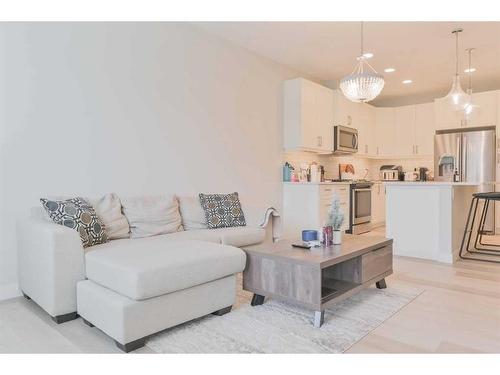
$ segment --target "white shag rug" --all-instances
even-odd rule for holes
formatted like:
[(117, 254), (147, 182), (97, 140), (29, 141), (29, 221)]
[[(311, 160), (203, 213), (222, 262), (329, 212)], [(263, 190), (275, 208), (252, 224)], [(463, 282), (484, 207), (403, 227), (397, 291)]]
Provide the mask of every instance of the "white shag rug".
[(326, 310), (324, 323), (319, 329), (312, 326), (313, 311), (267, 298), (263, 305), (253, 307), (246, 304), (221, 317), (210, 315), (167, 330), (151, 337), (146, 344), (153, 351), (159, 353), (342, 353), (418, 296), (423, 290), (389, 286), (387, 289), (380, 290), (373, 287), (363, 290)]

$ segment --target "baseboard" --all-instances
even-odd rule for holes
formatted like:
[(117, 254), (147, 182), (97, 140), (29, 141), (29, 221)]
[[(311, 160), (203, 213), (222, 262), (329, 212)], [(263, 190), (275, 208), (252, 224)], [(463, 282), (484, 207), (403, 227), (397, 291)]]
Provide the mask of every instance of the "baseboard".
[(21, 296), (21, 291), (20, 291), (17, 283), (9, 283), (11, 284), (6, 284), (0, 285), (0, 301), (9, 299)]

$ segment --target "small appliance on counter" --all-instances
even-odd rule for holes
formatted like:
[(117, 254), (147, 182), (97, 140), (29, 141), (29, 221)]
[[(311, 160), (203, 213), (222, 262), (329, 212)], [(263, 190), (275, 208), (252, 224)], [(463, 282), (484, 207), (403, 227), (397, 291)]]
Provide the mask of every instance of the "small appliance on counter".
[(405, 180), (405, 175), (402, 170), (402, 166), (392, 165), (382, 165), (380, 168), (379, 177), (380, 175), (380, 180), (385, 181), (400, 181)]
[(404, 181), (418, 181), (419, 179), (419, 173), (416, 169), (413, 171), (404, 172)]
[(428, 168), (424, 167), (419, 167), (421, 168), (418, 168), (419, 177), (419, 181), (427, 181), (428, 179), (428, 174), (429, 172)]
[(341, 181), (350, 180), (354, 180), (355, 174), (354, 166), (351, 164), (339, 164), (339, 178)]

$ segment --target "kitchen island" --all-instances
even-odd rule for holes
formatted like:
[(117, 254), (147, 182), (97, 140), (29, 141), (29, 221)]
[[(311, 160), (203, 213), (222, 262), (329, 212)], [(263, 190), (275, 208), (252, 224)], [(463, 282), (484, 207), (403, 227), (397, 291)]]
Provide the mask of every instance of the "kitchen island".
[(473, 193), (477, 192), (482, 187), (480, 183), (462, 182), (435, 182), (385, 182), (386, 192), (386, 236), (393, 239), (393, 250), (395, 255), (407, 256), (432, 260), (448, 263), (453, 263), (457, 258), (468, 212)]

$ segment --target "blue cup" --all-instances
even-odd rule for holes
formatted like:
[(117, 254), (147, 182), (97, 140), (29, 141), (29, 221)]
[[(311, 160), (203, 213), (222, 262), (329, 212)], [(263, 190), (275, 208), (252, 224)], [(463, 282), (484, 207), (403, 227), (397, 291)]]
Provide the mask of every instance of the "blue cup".
[(309, 241), (317, 241), (318, 239), (318, 232), (315, 230), (303, 230), (302, 233), (302, 241), (308, 242)]

